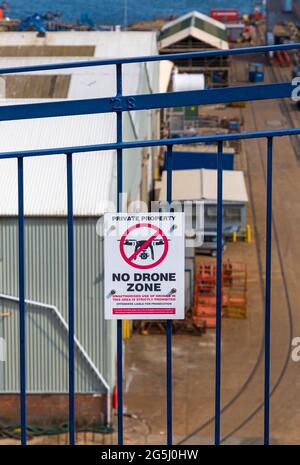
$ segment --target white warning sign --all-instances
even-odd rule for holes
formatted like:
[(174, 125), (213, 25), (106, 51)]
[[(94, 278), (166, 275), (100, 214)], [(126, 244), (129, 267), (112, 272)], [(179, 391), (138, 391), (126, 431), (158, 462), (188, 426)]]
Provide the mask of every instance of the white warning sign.
[(105, 319), (184, 319), (184, 213), (139, 213), (135, 214), (125, 213), (106, 213), (104, 218), (105, 276)]

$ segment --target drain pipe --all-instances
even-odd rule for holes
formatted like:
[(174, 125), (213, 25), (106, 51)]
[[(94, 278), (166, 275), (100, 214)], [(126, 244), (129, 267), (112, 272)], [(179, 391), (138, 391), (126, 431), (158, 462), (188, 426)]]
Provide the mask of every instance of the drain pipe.
[[(106, 390), (106, 423), (110, 426), (112, 421), (111, 416), (111, 392), (110, 387), (108, 383), (98, 369), (86, 351), (80, 343), (78, 339), (74, 335), (74, 342), (76, 347), (98, 379), (104, 386)], [(69, 333), (69, 329), (68, 325), (66, 321), (61, 314), (56, 306), (43, 303), (31, 300), (25, 300), (25, 303), (30, 306), (37, 307), (52, 312), (59, 321), (67, 333)], [(12, 302), (19, 303), (19, 298), (17, 297), (4, 294), (0, 294), (0, 298)]]

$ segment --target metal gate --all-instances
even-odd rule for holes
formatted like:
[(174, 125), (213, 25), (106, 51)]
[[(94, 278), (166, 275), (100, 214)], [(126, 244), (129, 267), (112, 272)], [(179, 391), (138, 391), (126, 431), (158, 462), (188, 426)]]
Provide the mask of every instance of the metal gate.
[[(113, 97), (84, 100), (0, 106), (0, 121), (54, 117), (114, 112), (117, 116), (116, 128), (117, 132), (117, 139), (115, 143), (36, 150), (0, 153), (0, 159), (16, 158), (18, 162), (18, 204), (19, 252), (20, 372), (21, 444), (26, 445), (26, 332), (25, 323), (26, 307), (25, 282), (24, 205), (23, 159), (29, 157), (59, 155), (66, 157), (67, 173), (68, 277), (69, 347), (69, 441), (71, 445), (75, 444), (74, 322), (74, 243), (73, 220), (73, 182), (72, 159), (73, 153), (113, 150), (117, 152), (117, 176), (118, 212), (121, 208), (120, 197), (122, 190), (122, 163), (123, 149), (163, 146), (167, 148), (167, 202), (172, 203), (172, 172), (173, 144), (179, 145), (195, 143), (217, 143), (217, 252), (216, 347), (215, 375), (215, 445), (221, 444), (221, 318), (222, 296), (222, 225), (223, 145), (225, 141), (243, 140), (259, 138), (267, 140), (267, 187), (265, 289), (265, 331), (264, 404), (264, 443), (269, 445), (270, 403), (270, 331), (271, 303), (270, 299), (271, 281), (272, 192), (272, 156), (274, 139), (285, 136), (300, 135), (300, 129), (285, 129), (234, 134), (127, 142), (122, 141), (122, 116), (123, 112), (208, 104), (274, 99), (290, 98), (294, 87), (291, 82), (270, 84), (265, 84), (193, 91), (124, 96), (122, 90), (122, 66), (130, 63), (157, 62), (162, 60), (183, 59), (254, 54), (267, 54), (274, 51), (300, 49), (300, 43), (274, 46), (262, 46), (221, 51), (207, 51), (132, 58), (86, 61), (0, 69), (0, 75), (72, 68), (115, 65), (116, 72), (117, 92)], [(172, 424), (172, 323), (169, 319), (167, 323), (166, 343), (167, 413), (167, 445), (173, 445)], [(122, 341), (122, 320), (117, 321), (117, 373), (118, 395), (118, 444), (123, 445), (123, 392), (122, 388), (123, 368)]]

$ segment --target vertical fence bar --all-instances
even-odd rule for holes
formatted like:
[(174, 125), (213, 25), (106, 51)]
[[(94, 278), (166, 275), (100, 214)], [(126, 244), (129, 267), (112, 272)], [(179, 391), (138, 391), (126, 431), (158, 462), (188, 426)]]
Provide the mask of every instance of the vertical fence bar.
[(266, 270), (265, 293), (265, 371), (264, 394), (264, 444), (269, 446), (270, 426), (270, 354), (271, 338), (270, 334), (271, 326), (271, 267), (272, 235), (272, 175), (273, 153), (273, 138), (269, 137), (267, 140), (267, 200), (266, 223)]
[[(122, 320), (117, 320), (117, 373), (118, 407), (118, 444), (123, 446), (123, 373), (123, 343), (122, 324)], [(123, 149), (117, 149), (117, 209), (119, 213), (122, 209), (123, 176)], [(122, 64), (116, 64), (116, 75), (117, 97), (122, 97)], [(117, 123), (117, 143), (122, 142), (123, 131), (122, 116), (122, 111), (116, 111)]]
[(70, 445), (75, 445), (75, 373), (74, 350), (74, 237), (73, 204), (73, 179), (72, 158), (72, 154), (68, 152), (67, 157), (67, 212), (68, 234), (68, 314), (69, 336), (69, 439)]
[(18, 234), (19, 256), (19, 326), (20, 348), (20, 406), (21, 428), (21, 444), (26, 446), (27, 440), (27, 436), (26, 431), (27, 427), (26, 422), (26, 316), (25, 293), (25, 231), (24, 208), (24, 181), (23, 158), (18, 158)]
[(188, 273), (189, 277), (189, 305), (191, 309), (192, 307), (192, 298), (193, 294), (192, 283), (192, 270), (187, 268), (185, 268), (185, 273)]
[[(172, 414), (172, 320), (167, 320), (166, 347), (166, 360), (167, 364), (166, 368), (167, 372), (167, 444), (172, 445), (173, 438), (172, 425), (173, 427)], [(173, 150), (172, 146), (167, 146), (167, 158), (166, 162), (167, 174), (167, 201), (170, 208), (172, 201), (172, 179), (173, 157)]]
[(220, 446), (221, 436), (220, 424), (221, 422), (221, 330), (222, 322), (221, 324), (222, 312), (222, 264), (223, 242), (223, 141), (218, 142), (217, 167), (217, 269), (216, 292), (216, 356), (215, 379), (215, 444)]

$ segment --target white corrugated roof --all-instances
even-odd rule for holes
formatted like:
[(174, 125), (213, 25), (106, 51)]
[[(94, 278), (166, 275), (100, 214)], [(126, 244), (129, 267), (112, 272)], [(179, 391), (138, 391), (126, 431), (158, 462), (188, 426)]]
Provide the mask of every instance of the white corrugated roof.
[[(35, 72), (34, 75), (71, 75), (70, 83), (68, 91), (68, 98), (71, 99), (111, 97), (116, 95), (116, 75), (115, 66), (103, 66), (99, 67), (91, 67), (45, 71)], [(139, 86), (141, 78), (144, 78), (146, 83), (145, 70), (142, 64), (137, 63), (124, 66), (123, 77), (123, 91), (124, 95), (132, 95), (140, 93)], [(5, 67), (32, 66), (37, 64), (37, 59), (32, 57), (8, 58), (0, 57), (0, 68)], [(40, 65), (67, 62), (82, 61), (81, 59), (52, 57), (43, 57), (38, 60)], [(151, 80), (151, 72), (148, 64), (150, 80)], [(32, 75), (33, 73), (22, 73)], [(153, 87), (155, 83), (151, 83)]]
[[(83, 116), (0, 122), (1, 152), (96, 144), (114, 142), (116, 137), (115, 114), (100, 114)], [(46, 38), (38, 38), (35, 32), (0, 33), (0, 45), (96, 45), (95, 57), (104, 58), (144, 55), (157, 54), (155, 33), (143, 32), (67, 32), (47, 33)], [(24, 160), (25, 214), (33, 216), (55, 216), (66, 215), (66, 161), (64, 156), (50, 156)], [(74, 155), (74, 214), (78, 216), (100, 216), (107, 208), (107, 202), (114, 197), (115, 172), (114, 167), (115, 157), (113, 152), (99, 152)], [(66, 73), (71, 75), (71, 82), (68, 97), (73, 99), (112, 96), (116, 93), (114, 66), (73, 69), (47, 72), (51, 74)], [(17, 215), (17, 181), (16, 160), (0, 160), (0, 216)], [(1, 57), (0, 67), (71, 61), (76, 61), (76, 58), (50, 57)], [(123, 67), (124, 83), (124, 94), (138, 93), (140, 89), (142, 65), (132, 64)], [(31, 100), (1, 100), (2, 105), (33, 102)]]
[[(107, 59), (119, 57), (125, 57), (157, 54), (156, 32), (131, 31), (113, 32), (100, 31), (96, 32), (87, 32), (70, 31), (66, 32), (48, 32), (45, 38), (40, 38), (33, 32), (13, 32), (0, 34), (0, 46), (6, 46), (10, 45), (19, 46), (37, 45), (66, 46), (95, 45), (94, 58), (58, 57), (0, 57), (0, 68), (7, 67), (27, 66), (40, 64), (95, 60), (96, 59)], [(105, 97), (115, 95), (116, 91), (115, 66), (102, 66), (37, 72), (34, 74), (71, 74), (71, 81), (68, 95), (70, 99)], [(142, 72), (145, 73), (145, 65), (138, 63), (123, 65), (123, 93), (129, 95), (139, 93), (139, 84)], [(148, 62), (147, 66), (150, 76), (154, 67), (159, 65)], [(151, 82), (154, 91), (158, 91), (153, 82)]]
[[(215, 170), (199, 169), (201, 170), (177, 170), (173, 171), (172, 186), (173, 190), (172, 192), (173, 200), (205, 200), (213, 202), (217, 202), (217, 171)], [(248, 202), (248, 198), (243, 171), (235, 171), (223, 170), (223, 200), (230, 202)], [(162, 178), (162, 184), (159, 199), (164, 201), (166, 198), (166, 190), (167, 174), (164, 170)]]
[[(0, 122), (0, 136), (2, 152), (84, 145), (89, 145), (115, 141), (115, 115), (111, 114), (93, 115), (32, 120)], [(24, 159), (24, 174), (25, 214), (35, 216), (55, 216), (66, 215), (66, 160), (64, 156), (53, 156), (28, 158)], [(74, 155), (74, 214), (80, 216), (91, 216), (103, 214), (107, 207), (107, 203), (111, 198), (111, 190), (114, 161), (114, 152), (109, 151), (80, 154)], [(2, 159), (0, 163), (0, 216), (17, 215), (17, 164), (15, 159)]]
[[(0, 34), (0, 45), (41, 45), (95, 45), (96, 49), (94, 58), (105, 59), (116, 57), (136, 56), (157, 54), (156, 34), (152, 32), (138, 32), (67, 32), (48, 33), (45, 38), (38, 38), (36, 33), (26, 32), (12, 32), (12, 36), (7, 33)], [(44, 71), (33, 74), (71, 74), (71, 78), (68, 93), (68, 98), (73, 99), (110, 97), (116, 95), (116, 66), (103, 66), (99, 67), (92, 67)], [(123, 66), (123, 95), (132, 95), (150, 91), (144, 63), (134, 63)], [(9, 67), (28, 66), (38, 64), (57, 63), (75, 61), (81, 61), (73, 57), (0, 57), (0, 67)], [(148, 76), (151, 84), (151, 90), (158, 91), (159, 82), (158, 77), (158, 63), (147, 63)], [(139, 112), (131, 112), (131, 117), (137, 132), (139, 131)], [(145, 89), (141, 87), (142, 82)], [(157, 79), (153, 76), (157, 74)], [(88, 58), (83, 61), (91, 60)]]

